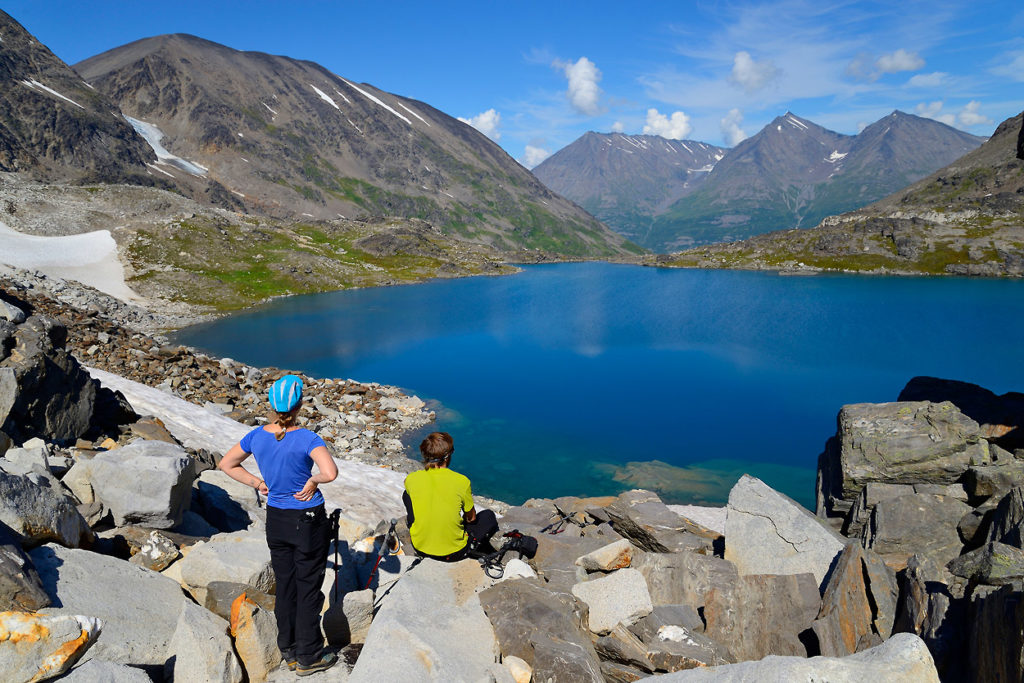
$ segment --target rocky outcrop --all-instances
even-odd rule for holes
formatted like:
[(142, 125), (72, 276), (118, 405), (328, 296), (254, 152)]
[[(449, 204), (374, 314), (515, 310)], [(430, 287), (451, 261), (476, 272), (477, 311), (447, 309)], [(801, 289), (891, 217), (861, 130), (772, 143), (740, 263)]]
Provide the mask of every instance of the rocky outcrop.
[(102, 622), (93, 618), (77, 615), (52, 616), (29, 612), (0, 612), (0, 668), (6, 681), (41, 681), (58, 676), (66, 671), (87, 652), (101, 634)]
[(30, 546), (52, 541), (74, 548), (91, 541), (93, 533), (71, 499), (59, 490), (50, 487), (46, 481), (41, 484), (34, 483), (28, 476), (12, 475), (0, 470), (0, 521), (25, 538), (25, 542)]
[(118, 449), (97, 454), (90, 463), (90, 482), (96, 498), (113, 513), (115, 525), (137, 524), (153, 528), (168, 529), (178, 525), (191, 501), (191, 488), (195, 473), (193, 461), (182, 447), (161, 441), (140, 440)]

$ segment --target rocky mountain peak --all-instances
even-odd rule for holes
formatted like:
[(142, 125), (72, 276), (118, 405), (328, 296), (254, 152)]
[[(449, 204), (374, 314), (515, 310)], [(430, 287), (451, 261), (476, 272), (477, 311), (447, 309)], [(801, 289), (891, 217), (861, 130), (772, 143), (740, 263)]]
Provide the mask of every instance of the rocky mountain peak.
[(45, 179), (132, 180), (152, 184), (154, 180), (145, 178), (146, 163), (154, 158), (152, 151), (119, 114), (117, 106), (87, 83), (9, 15), (0, 9), (0, 171), (26, 171)]
[(607, 255), (634, 249), (580, 208), (549, 191), (523, 167), (477, 130), (423, 103), (344, 78), (315, 63), (256, 52), (243, 52), (190, 35), (176, 34), (143, 39), (75, 64), (76, 71), (114, 100), (124, 113), (152, 132), (151, 140), (190, 165), (160, 164), (158, 172), (170, 176), (196, 199), (295, 221), (388, 216), (423, 219), (448, 233), (505, 249), (536, 248), (568, 254)]

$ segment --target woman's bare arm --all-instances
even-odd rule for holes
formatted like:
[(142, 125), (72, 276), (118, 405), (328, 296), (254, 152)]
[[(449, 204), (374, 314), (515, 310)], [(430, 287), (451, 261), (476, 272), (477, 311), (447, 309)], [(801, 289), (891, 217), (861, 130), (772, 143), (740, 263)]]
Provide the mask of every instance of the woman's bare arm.
[(257, 489), (265, 495), (269, 492), (265, 482), (260, 478), (247, 471), (241, 464), (250, 454), (244, 451), (240, 444), (235, 444), (223, 457), (218, 465), (218, 468), (233, 479), (247, 485)]

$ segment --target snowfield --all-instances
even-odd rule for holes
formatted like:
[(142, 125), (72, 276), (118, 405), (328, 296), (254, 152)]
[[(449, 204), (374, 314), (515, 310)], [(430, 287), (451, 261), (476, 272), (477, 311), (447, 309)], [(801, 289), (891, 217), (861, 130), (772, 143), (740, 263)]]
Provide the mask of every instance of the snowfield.
[(0, 263), (28, 270), (38, 270), (49, 276), (78, 281), (126, 302), (138, 303), (144, 300), (128, 287), (125, 281), (123, 267), (118, 257), (116, 244), (109, 230), (102, 230), (74, 235), (51, 237), (30, 235), (18, 232), (0, 221)]

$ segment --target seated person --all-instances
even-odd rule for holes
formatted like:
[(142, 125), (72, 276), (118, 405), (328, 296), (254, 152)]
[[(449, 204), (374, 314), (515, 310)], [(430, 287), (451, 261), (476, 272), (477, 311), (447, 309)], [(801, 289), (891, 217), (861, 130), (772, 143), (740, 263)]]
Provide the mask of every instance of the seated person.
[(498, 529), (496, 517), (493, 511), (484, 509), (478, 513), (474, 506), (469, 478), (448, 468), (454, 448), (452, 436), (445, 432), (435, 432), (428, 435), (419, 446), (424, 462), (424, 469), (410, 474), (406, 477), (403, 498), (406, 509), (412, 544), (418, 555), (452, 563), (468, 557), (479, 557), (494, 551), (489, 542)]

